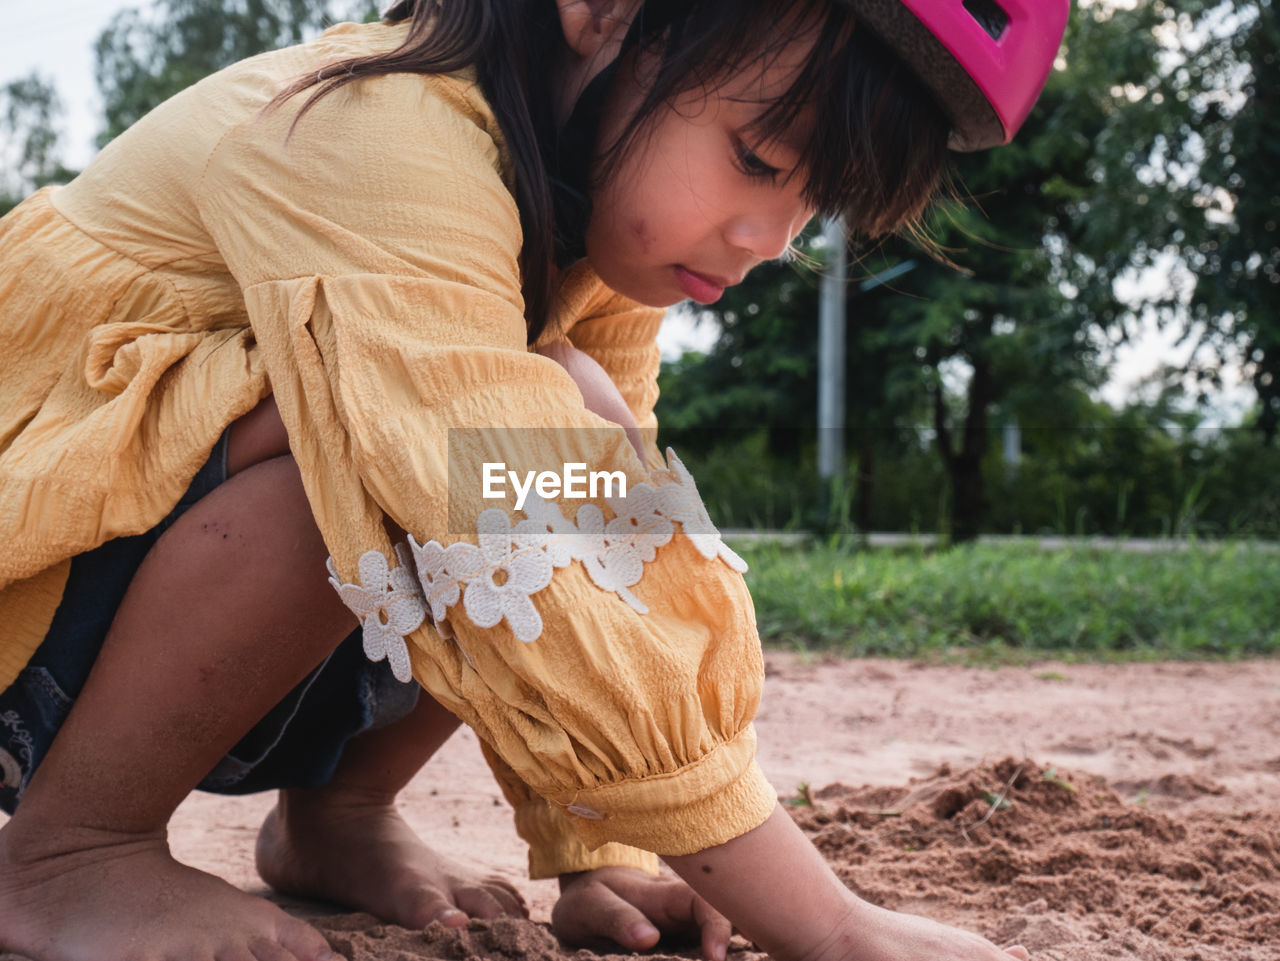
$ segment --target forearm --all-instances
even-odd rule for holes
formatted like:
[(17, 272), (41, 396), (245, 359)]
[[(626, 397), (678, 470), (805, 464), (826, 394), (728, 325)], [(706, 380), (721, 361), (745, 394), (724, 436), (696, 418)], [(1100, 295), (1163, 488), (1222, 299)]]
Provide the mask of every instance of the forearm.
[[(818, 852), (779, 805), (763, 825), (728, 843), (690, 855), (669, 857), (664, 859), (696, 892), (733, 922), (736, 928), (776, 959), (814, 959), (824, 955), (854, 925), (860, 910), (872, 910), (841, 883)], [(839, 951), (828, 957), (852, 957)]]
[(665, 858), (696, 892), (778, 961), (1026, 961), (1028, 955), (1021, 946), (1001, 950), (980, 936), (919, 917), (885, 910), (859, 899), (839, 881), (809, 841), (779, 805), (763, 825), (729, 842), (691, 855)]
[(580, 390), (586, 408), (604, 419), (617, 424), (623, 428), (642, 462), (648, 467), (644, 440), (633, 415), (617, 388), (605, 370), (587, 354), (567, 344), (552, 342), (538, 348), (537, 352), (552, 359), (569, 373)]

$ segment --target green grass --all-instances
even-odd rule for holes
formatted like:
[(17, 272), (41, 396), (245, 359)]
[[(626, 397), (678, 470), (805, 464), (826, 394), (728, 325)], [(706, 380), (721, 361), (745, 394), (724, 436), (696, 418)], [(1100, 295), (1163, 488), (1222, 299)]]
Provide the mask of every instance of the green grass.
[(1118, 660), (1234, 658), (1275, 654), (1280, 648), (1280, 555), (1239, 546), (1192, 548), (1184, 552), (1143, 554), (1081, 548), (1045, 550), (1029, 545), (976, 545), (938, 552), (861, 550), (840, 546), (785, 547), (774, 544), (733, 544), (751, 566), (748, 575), (762, 637), (768, 646), (848, 654), (938, 658), (1005, 663), (1045, 658)]

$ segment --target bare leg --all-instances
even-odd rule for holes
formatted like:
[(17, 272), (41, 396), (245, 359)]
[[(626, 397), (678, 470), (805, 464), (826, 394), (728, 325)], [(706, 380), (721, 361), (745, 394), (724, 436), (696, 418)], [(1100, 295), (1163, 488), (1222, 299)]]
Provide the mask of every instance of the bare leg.
[[(333, 779), (321, 789), (280, 791), (279, 803), (264, 822), (258, 838), (257, 859), (260, 876), (279, 892), (333, 901), (408, 927), (422, 927), (436, 919), (447, 925), (465, 925), (467, 918), (526, 913), (520, 896), (505, 879), (483, 876), (428, 848), (402, 819), (395, 807), (395, 797), (457, 728), (459, 720), (424, 693), (412, 714), (390, 726), (362, 734), (348, 744)], [(273, 401), (268, 399), (238, 423), (227, 462), (232, 473), (246, 465), (287, 450), (287, 437)]]
[(348, 634), (354, 621), (324, 581), (325, 552), (291, 458), (281, 457), (248, 467), (195, 505), (162, 536), (133, 579), (88, 681), (14, 816), (0, 833), (0, 946), (46, 961), (310, 961), (329, 956), (325, 942), (314, 929), (217, 879), (172, 861), (166, 842), (166, 825), (175, 807), (239, 738)]
[(334, 778), (321, 789), (280, 791), (279, 803), (265, 821), (258, 839), (257, 860), (260, 875), (274, 888), (285, 893), (322, 898), (365, 911), (405, 927), (420, 928), (437, 919), (448, 926), (464, 926), (468, 917), (527, 914), (521, 897), (505, 879), (483, 876), (425, 846), (396, 810), (395, 796), (457, 727), (457, 719), (424, 693), (413, 713), (393, 725), (364, 733), (349, 743)]

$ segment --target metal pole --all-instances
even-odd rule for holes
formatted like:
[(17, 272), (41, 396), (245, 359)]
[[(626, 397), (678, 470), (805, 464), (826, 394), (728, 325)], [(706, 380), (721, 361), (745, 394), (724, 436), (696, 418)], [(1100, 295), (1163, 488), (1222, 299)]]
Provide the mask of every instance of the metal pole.
[(824, 221), (823, 236), (825, 244), (826, 264), (820, 287), (818, 381), (818, 464), (820, 477), (826, 479), (844, 473), (844, 426), (846, 309), (847, 241), (843, 224), (837, 218)]

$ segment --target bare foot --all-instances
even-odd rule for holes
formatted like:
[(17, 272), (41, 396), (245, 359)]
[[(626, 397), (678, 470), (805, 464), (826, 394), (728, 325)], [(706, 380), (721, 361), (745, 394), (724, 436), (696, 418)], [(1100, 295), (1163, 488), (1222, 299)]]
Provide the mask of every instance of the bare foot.
[(437, 920), (448, 926), (465, 926), (468, 917), (489, 918), (504, 915), (528, 916), (521, 894), (506, 880), (495, 876), (484, 877), (426, 846), (395, 809), (393, 803), (328, 803), (296, 800), (299, 792), (284, 792), (280, 803), (267, 817), (259, 834), (256, 856), (259, 874), (270, 886), (283, 893), (332, 901), (408, 928), (420, 929)]
[(162, 838), (115, 840), (31, 859), (18, 856), (8, 828), (0, 832), (0, 948), (43, 961), (310, 961), (333, 961), (337, 958), (317, 931), (264, 900), (251, 896), (217, 878), (174, 861)]

